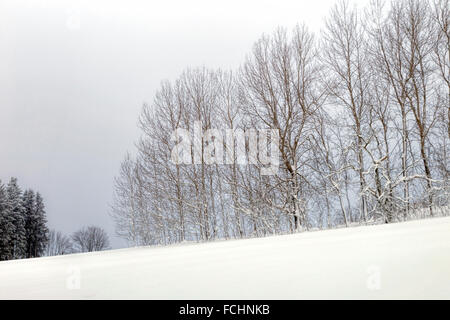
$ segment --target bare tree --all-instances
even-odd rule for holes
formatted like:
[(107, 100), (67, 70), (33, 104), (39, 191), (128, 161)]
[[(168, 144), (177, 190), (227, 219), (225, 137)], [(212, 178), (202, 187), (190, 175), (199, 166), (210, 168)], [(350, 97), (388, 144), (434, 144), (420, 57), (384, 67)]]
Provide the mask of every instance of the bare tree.
[[(137, 143), (137, 155), (125, 157), (116, 184), (111, 214), (116, 223), (116, 234), (135, 245), (167, 244), (184, 241), (207, 241), (219, 238), (240, 238), (298, 231), (358, 223), (390, 223), (399, 219), (434, 214), (435, 208), (448, 206), (449, 183), (449, 107), (450, 91), (448, 81), (450, 63), (448, 23), (448, 0), (436, 0), (432, 6), (427, 0), (398, 0), (384, 6), (381, 1), (374, 0), (365, 12), (341, 0), (331, 11), (319, 41), (303, 26), (297, 26), (291, 33), (281, 28), (257, 41), (238, 72), (215, 70), (204, 68), (187, 69), (174, 81), (164, 81), (151, 103), (143, 106), (139, 124), (142, 134)], [(269, 143), (279, 152), (279, 170), (273, 175), (263, 175), (266, 136), (257, 133), (258, 129), (275, 130), (278, 141)], [(219, 132), (227, 129), (225, 137)]]
[(109, 248), (109, 239), (107, 234), (104, 230), (99, 227), (94, 226), (90, 226), (81, 229), (75, 232), (72, 236), (72, 240), (76, 250), (79, 252), (86, 252), (101, 251)]
[(365, 158), (364, 151), (367, 135), (365, 130), (367, 115), (368, 72), (366, 63), (367, 59), (367, 40), (356, 8), (350, 8), (348, 1), (340, 1), (332, 9), (329, 17), (326, 21), (326, 30), (323, 35), (323, 51), (322, 58), (328, 72), (327, 88), (333, 104), (343, 107), (351, 122), (348, 125), (350, 139), (354, 141), (353, 146), (355, 157), (355, 163), (354, 168), (358, 175), (359, 183), (359, 190), (360, 218), (367, 222), (368, 216), (368, 205), (365, 193), (366, 182), (364, 174), (365, 168)]
[(73, 253), (74, 249), (73, 250), (73, 245), (70, 238), (64, 235), (60, 232), (59, 231), (51, 230), (49, 233), (49, 240), (45, 251), (45, 255), (48, 256), (53, 256), (69, 254)]
[(436, 30), (436, 35), (434, 49), (434, 61), (438, 71), (438, 81), (436, 81), (437, 99), (437, 103), (439, 110), (437, 118), (436, 130), (433, 134), (433, 160), (435, 163), (437, 177), (442, 180), (441, 188), (437, 190), (437, 201), (439, 205), (445, 204), (450, 194), (450, 158), (449, 154), (450, 150), (450, 15), (449, 0), (435, 0), (433, 4), (433, 13), (432, 15)]
[(322, 103), (322, 94), (317, 86), (319, 66), (316, 60), (317, 54), (313, 36), (305, 26), (296, 26), (290, 38), (285, 29), (278, 29), (271, 37), (267, 36), (262, 37), (254, 46), (252, 54), (245, 63), (241, 72), (242, 84), (246, 99), (244, 106), (246, 113), (254, 120), (254, 124), (267, 128), (279, 130), (280, 141), (279, 146), (283, 172), (278, 176), (280, 180), (278, 186), (283, 189), (280, 194), (286, 196), (282, 208), (285, 213), (293, 217), (295, 229), (308, 228), (306, 197), (306, 192), (305, 188), (308, 183), (302, 158), (305, 153), (306, 141), (305, 137), (311, 132), (313, 115), (320, 107)]

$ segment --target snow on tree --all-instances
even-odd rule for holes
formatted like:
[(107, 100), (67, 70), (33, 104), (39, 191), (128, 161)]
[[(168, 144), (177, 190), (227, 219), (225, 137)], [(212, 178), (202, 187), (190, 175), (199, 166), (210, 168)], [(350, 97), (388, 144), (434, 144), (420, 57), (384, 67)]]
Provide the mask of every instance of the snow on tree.
[(37, 257), (43, 255), (48, 241), (48, 233), (49, 231), (47, 225), (47, 221), (45, 208), (44, 201), (40, 193), (36, 192), (35, 205), (36, 227), (35, 242), (33, 245), (33, 249), (32, 256)]
[(5, 260), (38, 257), (43, 254), (47, 244), (48, 238), (48, 229), (46, 225), (45, 207), (42, 196), (30, 189), (22, 193), (16, 178), (12, 178), (6, 187), (0, 182), (0, 260)]
[[(143, 133), (137, 143), (137, 155), (125, 158), (116, 182), (112, 215), (116, 224), (116, 233), (134, 245), (163, 244), (185, 241), (204, 241), (222, 238), (240, 238), (299, 231), (317, 228), (393, 222), (448, 213), (450, 187), (449, 172), (450, 129), (449, 40), (449, 0), (399, 0), (384, 6), (382, 1), (373, 1), (362, 10), (343, 0), (332, 8), (321, 34), (314, 35), (301, 25), (291, 31), (281, 28), (257, 41), (238, 72), (215, 70), (205, 68), (187, 69), (174, 82), (164, 81), (151, 103), (144, 106), (138, 124)], [(252, 146), (258, 144), (259, 151), (262, 138), (251, 133), (259, 129), (274, 129), (278, 131), (279, 170), (275, 176), (262, 176), (259, 171), (264, 167), (260, 157), (252, 156)], [(196, 138), (196, 131), (230, 130), (232, 139), (242, 133), (245, 137), (241, 148), (225, 135), (217, 137), (227, 156), (224, 163), (206, 164), (205, 150), (210, 150), (210, 143), (206, 137)], [(192, 145), (174, 157), (183, 159), (183, 163), (173, 163), (171, 151), (184, 142)], [(238, 162), (240, 148), (244, 151), (244, 165)], [(191, 134), (192, 138), (179, 135), (181, 128)]]
[(11, 178), (6, 188), (7, 198), (7, 207), (8, 213), (12, 219), (13, 229), (9, 230), (12, 234), (11, 238), (12, 254), (11, 258), (16, 259), (25, 257), (26, 253), (26, 249), (27, 243), (25, 225), (26, 218), (24, 205), (22, 197), (22, 192), (17, 182), (17, 178)]
[(12, 215), (10, 209), (8, 205), (8, 201), (6, 189), (2, 182), (0, 180), (0, 260), (8, 260), (12, 258), (13, 254), (13, 248), (12, 244), (15, 227)]
[(38, 257), (43, 254), (48, 240), (48, 229), (46, 225), (45, 208), (42, 196), (38, 193), (35, 194), (33, 190), (26, 190), (23, 195), (23, 200), (25, 212), (25, 227), (27, 244), (26, 251), (26, 258)]

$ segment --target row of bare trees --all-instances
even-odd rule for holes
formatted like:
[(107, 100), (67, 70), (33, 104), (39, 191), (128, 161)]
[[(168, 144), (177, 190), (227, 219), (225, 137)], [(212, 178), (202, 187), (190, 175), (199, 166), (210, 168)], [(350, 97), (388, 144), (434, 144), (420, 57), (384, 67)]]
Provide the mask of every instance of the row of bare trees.
[[(358, 9), (343, 0), (333, 7), (318, 38), (304, 26), (298, 26), (291, 33), (281, 28), (271, 35), (265, 35), (255, 43), (253, 49), (237, 72), (227, 72), (202, 68), (186, 70), (175, 82), (163, 82), (152, 103), (144, 106), (139, 121), (142, 135), (137, 144), (137, 156), (126, 156), (116, 181), (112, 215), (116, 223), (117, 234), (135, 245), (166, 244), (183, 241), (260, 236), (359, 223), (388, 223), (417, 217), (438, 215), (448, 210), (449, 189), (450, 105), (450, 55), (449, 0), (401, 0), (386, 4), (375, 0), (366, 8)], [(267, 138), (254, 133), (256, 128), (278, 130), (279, 171), (273, 175), (263, 175), (260, 169), (267, 164), (261, 155), (253, 154), (251, 146), (256, 143), (262, 148)], [(183, 157), (192, 158), (192, 164), (173, 163), (171, 156), (174, 146), (181, 138), (174, 133), (180, 127), (193, 133), (191, 152)], [(210, 141), (222, 143), (226, 158), (209, 164), (204, 157), (205, 151), (221, 157)], [(216, 131), (210, 140), (194, 135), (197, 130), (232, 129), (232, 136)], [(247, 164), (242, 160), (233, 138), (240, 135), (246, 136), (245, 144), (240, 146), (248, 153)]]
[(108, 234), (102, 228), (95, 226), (87, 226), (89, 227), (84, 227), (75, 232), (70, 236), (65, 235), (59, 231), (53, 230), (49, 231), (49, 239), (45, 251), (45, 256), (53, 256), (70, 254), (75, 253), (79, 253), (99, 251), (110, 249), (110, 244)]

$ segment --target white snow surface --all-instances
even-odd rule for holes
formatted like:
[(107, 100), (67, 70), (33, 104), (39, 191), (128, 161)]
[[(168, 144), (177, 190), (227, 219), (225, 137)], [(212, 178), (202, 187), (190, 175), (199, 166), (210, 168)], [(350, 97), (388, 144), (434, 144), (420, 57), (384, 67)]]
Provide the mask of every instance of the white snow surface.
[(167, 247), (145, 247), (72, 255), (0, 262), (0, 299), (237, 299), (450, 299), (450, 218), (446, 217), (386, 225), (358, 227), (245, 240), (221, 241), (199, 244), (184, 244)]

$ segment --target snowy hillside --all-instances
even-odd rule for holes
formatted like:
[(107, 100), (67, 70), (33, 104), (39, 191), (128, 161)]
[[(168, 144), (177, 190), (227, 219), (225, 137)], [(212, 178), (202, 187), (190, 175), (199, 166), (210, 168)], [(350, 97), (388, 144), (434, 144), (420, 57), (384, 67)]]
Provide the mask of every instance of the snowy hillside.
[(385, 298), (450, 298), (450, 218), (437, 218), (397, 224), (353, 228), (247, 240), (225, 241), (202, 244), (191, 244), (162, 248), (135, 248), (96, 253), (0, 262), (0, 298), (15, 298), (100, 299), (107, 298), (190, 299), (282, 299), (327, 298), (345, 299), (350, 298), (372, 299)]

